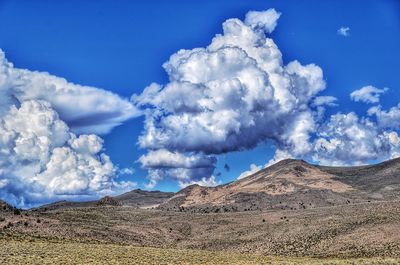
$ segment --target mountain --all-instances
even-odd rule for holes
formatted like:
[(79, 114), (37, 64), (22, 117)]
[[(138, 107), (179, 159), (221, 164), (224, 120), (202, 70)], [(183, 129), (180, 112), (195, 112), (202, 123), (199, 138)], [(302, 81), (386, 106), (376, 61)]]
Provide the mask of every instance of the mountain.
[(140, 208), (149, 208), (158, 206), (161, 203), (165, 201), (175, 194), (171, 192), (151, 191), (147, 191), (136, 189), (118, 196), (113, 197), (109, 196), (104, 197), (99, 200), (82, 202), (60, 201), (54, 203), (46, 204), (35, 209), (41, 211), (54, 210), (58, 209), (71, 208), (92, 207), (105, 206), (128, 206)]
[(226, 184), (214, 187), (203, 187), (196, 185), (192, 185), (182, 190), (158, 207), (163, 210), (202, 212), (219, 212), (242, 211), (274, 209), (301, 209), (322, 207), (380, 200), (400, 199), (400, 159), (395, 159), (375, 165), (352, 167), (329, 167), (312, 165), (302, 160), (286, 159), (242, 179)]

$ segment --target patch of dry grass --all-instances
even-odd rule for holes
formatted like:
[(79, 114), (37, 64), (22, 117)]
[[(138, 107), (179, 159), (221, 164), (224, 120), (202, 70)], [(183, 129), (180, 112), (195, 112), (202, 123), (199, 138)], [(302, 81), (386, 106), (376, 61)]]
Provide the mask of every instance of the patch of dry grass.
[(70, 241), (52, 241), (33, 239), (16, 239), (4, 237), (0, 239), (0, 264), (10, 264), (15, 265), (22, 264), (26, 265), (37, 264), (114, 264), (160, 264), (215, 265), (224, 264), (228, 265), (241, 264), (245, 265), (260, 264), (359, 264), (400, 264), (400, 259), (380, 258), (356, 259), (325, 259), (303, 258), (272, 257), (233, 253), (229, 252), (218, 252), (195, 250), (183, 250), (154, 248), (112, 244), (96, 243), (86, 243)]

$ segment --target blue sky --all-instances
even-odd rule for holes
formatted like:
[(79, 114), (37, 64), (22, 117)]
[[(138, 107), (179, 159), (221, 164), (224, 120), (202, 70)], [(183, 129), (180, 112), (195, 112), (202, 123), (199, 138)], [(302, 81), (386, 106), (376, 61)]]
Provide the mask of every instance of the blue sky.
[[(168, 84), (168, 77), (161, 65), (172, 55), (180, 49), (190, 49), (207, 46), (215, 34), (222, 33), (222, 23), (229, 18), (244, 19), (247, 12), (251, 10), (263, 11), (273, 7), (282, 14), (275, 30), (269, 35), (281, 50), (284, 65), (296, 59), (304, 65), (314, 63), (323, 70), (326, 87), (319, 95), (329, 95), (337, 98), (337, 106), (328, 108), (325, 115), (353, 112), (362, 117), (371, 106), (365, 103), (352, 101), (349, 95), (353, 91), (369, 85), (380, 89), (389, 88), (381, 97), (380, 104), (385, 111), (400, 102), (400, 93), (396, 92), (400, 85), (400, 2), (395, 0), (369, 1), (289, 1), (276, 0), (250, 1), (246, 0), (214, 1), (43, 1), (0, 1), (0, 47), (15, 67), (38, 71), (45, 71), (74, 83), (102, 88), (127, 98), (134, 94), (140, 94), (146, 86), (153, 82)], [(147, 150), (138, 146), (138, 137), (143, 131), (144, 116), (130, 119), (112, 130), (109, 134), (103, 135), (105, 151), (119, 167), (130, 167), (135, 169), (135, 174), (121, 176), (120, 180), (136, 181), (141, 189), (145, 187), (147, 171), (136, 162)], [(271, 141), (266, 140), (255, 149), (218, 154), (217, 168), (214, 173), (221, 172), (218, 180), (222, 182), (232, 181), (252, 164), (263, 165), (274, 157), (275, 148)], [(156, 185), (156, 189), (177, 191), (179, 187), (176, 181), (165, 178)], [(349, 36), (343, 36), (336, 32), (342, 27), (349, 27)], [(223, 168), (226, 163), (230, 166), (229, 172)]]

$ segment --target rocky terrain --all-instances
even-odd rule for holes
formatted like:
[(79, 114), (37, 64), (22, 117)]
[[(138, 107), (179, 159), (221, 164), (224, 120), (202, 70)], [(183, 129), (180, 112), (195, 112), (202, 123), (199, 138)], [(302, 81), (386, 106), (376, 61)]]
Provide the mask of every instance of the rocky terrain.
[(61, 242), (105, 243), (150, 247), (177, 249), (190, 249), (214, 251), (230, 251), (240, 253), (275, 256), (347, 258), (372, 257), (382, 256), (389, 257), (400, 257), (400, 201), (391, 202), (375, 202), (305, 209), (214, 213), (199, 213), (152, 210), (116, 206), (57, 209), (44, 212), (23, 212), (19, 214), (7, 215), (0, 223), (0, 238), (20, 238), (26, 240), (41, 240)]

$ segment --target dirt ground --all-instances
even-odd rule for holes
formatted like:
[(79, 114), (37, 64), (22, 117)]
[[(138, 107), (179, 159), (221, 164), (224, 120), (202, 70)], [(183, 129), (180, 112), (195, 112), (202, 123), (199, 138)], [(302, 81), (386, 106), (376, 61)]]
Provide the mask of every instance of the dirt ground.
[(279, 264), (339, 264), (337, 265), (346, 264), (352, 265), (363, 264), (400, 264), (400, 259), (388, 258), (335, 259), (331, 258), (326, 259), (275, 257), (225, 252), (215, 252), (196, 250), (186, 250), (166, 249), (143, 247), (137, 247), (121, 245), (100, 243), (84, 243), (64, 241), (62, 242), (47, 240), (36, 240), (6, 239), (4, 238), (0, 240), (0, 264), (9, 265), (17, 265), (21, 264), (28, 265), (35, 264), (39, 265), (54, 264), (133, 264), (146, 264), (150, 265), (169, 264), (217, 265), (221, 264), (230, 265)]

